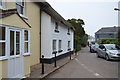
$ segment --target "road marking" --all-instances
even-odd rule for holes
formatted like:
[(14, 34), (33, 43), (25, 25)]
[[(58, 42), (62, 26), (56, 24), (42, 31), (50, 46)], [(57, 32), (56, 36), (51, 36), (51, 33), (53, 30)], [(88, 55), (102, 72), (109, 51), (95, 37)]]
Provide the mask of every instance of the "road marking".
[(94, 76), (101, 78), (102, 78), (104, 77), (99, 74), (95, 72), (90, 69), (84, 64), (80, 62), (77, 58), (75, 58), (76, 62), (80, 64), (82, 67), (83, 65), (83, 69), (84, 67), (87, 71), (91, 72)]

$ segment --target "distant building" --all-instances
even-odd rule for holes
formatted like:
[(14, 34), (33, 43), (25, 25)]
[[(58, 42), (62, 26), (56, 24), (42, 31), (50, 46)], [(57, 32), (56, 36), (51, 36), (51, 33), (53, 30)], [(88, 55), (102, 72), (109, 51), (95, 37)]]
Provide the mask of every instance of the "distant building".
[(95, 41), (95, 38), (92, 36), (88, 35), (88, 41), (90, 41), (88, 42)]
[(95, 40), (98, 41), (101, 39), (108, 38), (117, 38), (118, 30), (119, 27), (104, 27), (102, 28), (95, 33)]

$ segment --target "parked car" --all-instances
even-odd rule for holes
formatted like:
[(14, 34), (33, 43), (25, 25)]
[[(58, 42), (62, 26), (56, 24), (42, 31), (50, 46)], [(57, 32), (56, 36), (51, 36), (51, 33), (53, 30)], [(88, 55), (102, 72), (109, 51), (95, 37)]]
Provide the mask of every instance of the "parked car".
[(97, 50), (97, 54), (96, 52), (97, 57), (102, 57), (106, 59), (107, 60), (113, 59), (114, 60), (120, 60), (120, 46), (119, 46), (115, 44), (103, 44), (99, 45), (99, 48)]
[(90, 47), (90, 51), (91, 53), (96, 52), (96, 51), (98, 47), (100, 45), (94, 42), (91, 42)]

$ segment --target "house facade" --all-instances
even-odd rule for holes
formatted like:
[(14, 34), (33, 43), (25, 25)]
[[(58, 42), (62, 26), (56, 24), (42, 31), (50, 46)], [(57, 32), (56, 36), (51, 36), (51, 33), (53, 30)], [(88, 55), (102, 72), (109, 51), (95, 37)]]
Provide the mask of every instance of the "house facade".
[(117, 38), (118, 32), (119, 27), (104, 27), (102, 28), (95, 33), (95, 40), (98, 41), (105, 38)]
[(74, 28), (62, 17), (46, 2), (43, 0), (37, 0), (40, 2), (34, 2), (34, 0), (12, 0), (12, 2), (11, 2), (8, 0), (2, 0), (0, 3), (0, 79), (5, 78), (18, 78), (29, 77), (31, 72), (30, 67), (40, 63), (41, 54), (42, 55), (44, 55), (46, 59), (47, 62), (51, 63), (52, 60), (54, 56), (52, 53), (56, 51), (57, 51), (57, 56), (59, 56), (66, 53), (66, 54), (72, 51), (73, 51), (73, 36)]
[[(42, 3), (42, 5), (45, 5), (42, 9), (41, 14), (41, 35), (42, 33), (41, 38), (41, 55), (43, 55), (45, 59), (44, 59), (46, 63), (52, 63), (54, 60), (55, 54), (53, 53), (56, 53), (57, 59), (64, 57), (65, 55), (69, 55), (70, 52), (73, 51), (73, 45), (74, 41), (73, 43), (74, 30), (73, 26), (70, 24), (61, 16), (47, 3)], [(44, 7), (46, 7), (48, 8), (44, 8)]]
[(30, 66), (37, 64), (40, 62), (40, 25), (40, 7), (37, 3), (29, 1), (29, 0), (23, 2), (23, 0), (12, 0), (12, 2), (11, 2), (8, 0), (2, 0), (0, 3), (0, 79), (3, 78), (19, 78), (28, 77), (30, 74)]

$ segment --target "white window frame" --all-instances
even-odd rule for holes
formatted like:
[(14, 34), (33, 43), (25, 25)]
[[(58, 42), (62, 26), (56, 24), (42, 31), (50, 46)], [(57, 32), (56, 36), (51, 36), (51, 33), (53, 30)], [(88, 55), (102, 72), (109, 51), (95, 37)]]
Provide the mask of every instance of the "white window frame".
[[(30, 51), (30, 30), (25, 29), (23, 30), (22, 31), (23, 35), (22, 33), (23, 37), (22, 41), (23, 39), (22, 43), (23, 42), (22, 44), (24, 48), (23, 49), (23, 55), (26, 56), (31, 54)], [(28, 39), (29, 40), (25, 41), (24, 36), (25, 38), (24, 33), (26, 31), (28, 31)], [(28, 41), (28, 51), (29, 52), (25, 53), (25, 46), (24, 46), (26, 41), (27, 43)]]
[[(25, 16), (25, 7), (26, 5), (25, 0), (16, 0), (16, 9), (18, 5), (22, 7), (23, 7), (23, 14), (19, 13), (19, 11), (17, 10), (20, 16), (26, 19), (27, 19), (29, 18)], [(23, 6), (17, 2), (21, 2), (19, 1), (24, 1), (24, 6)]]
[[(16, 29), (16, 28), (8, 26), (0, 25), (0, 27), (5, 27), (5, 31), (6, 29), (5, 34), (5, 40), (0, 40), (0, 42), (5, 42), (5, 56), (0, 56), (0, 61), (3, 60), (7, 60), (9, 56), (8, 53), (9, 55), (9, 43), (10, 45), (9, 41), (10, 35), (9, 37), (9, 32), (10, 28), (15, 29)], [(27, 30), (28, 32), (28, 53), (24, 53), (24, 48), (22, 50), (22, 55), (27, 56), (25, 55), (30, 55), (31, 54), (30, 51), (30, 30), (26, 29), (17, 28), (22, 30), (21, 33), (21, 46), (24, 47), (24, 42), (25, 42), (24, 39), (24, 30)]]
[(58, 50), (62, 50), (62, 40), (59, 40), (58, 45)]
[(0, 5), (0, 9), (4, 10), (5, 8), (5, 4), (4, 0), (2, 0), (2, 5)]
[[(53, 39), (52, 44), (52, 50), (53, 52), (57, 51), (57, 40), (55, 39)], [(54, 40), (55, 42), (55, 51), (54, 48)]]
[(8, 39), (8, 34), (7, 36), (8, 32), (8, 28), (4, 26), (0, 25), (0, 27), (4, 27), (5, 29), (5, 40), (0, 40), (1, 44), (3, 42), (5, 42), (5, 56), (0, 56), (0, 60), (3, 60), (8, 59), (8, 53), (7, 55), (8, 47), (7, 49), (8, 43), (7, 39), (8, 41), (7, 37)]

